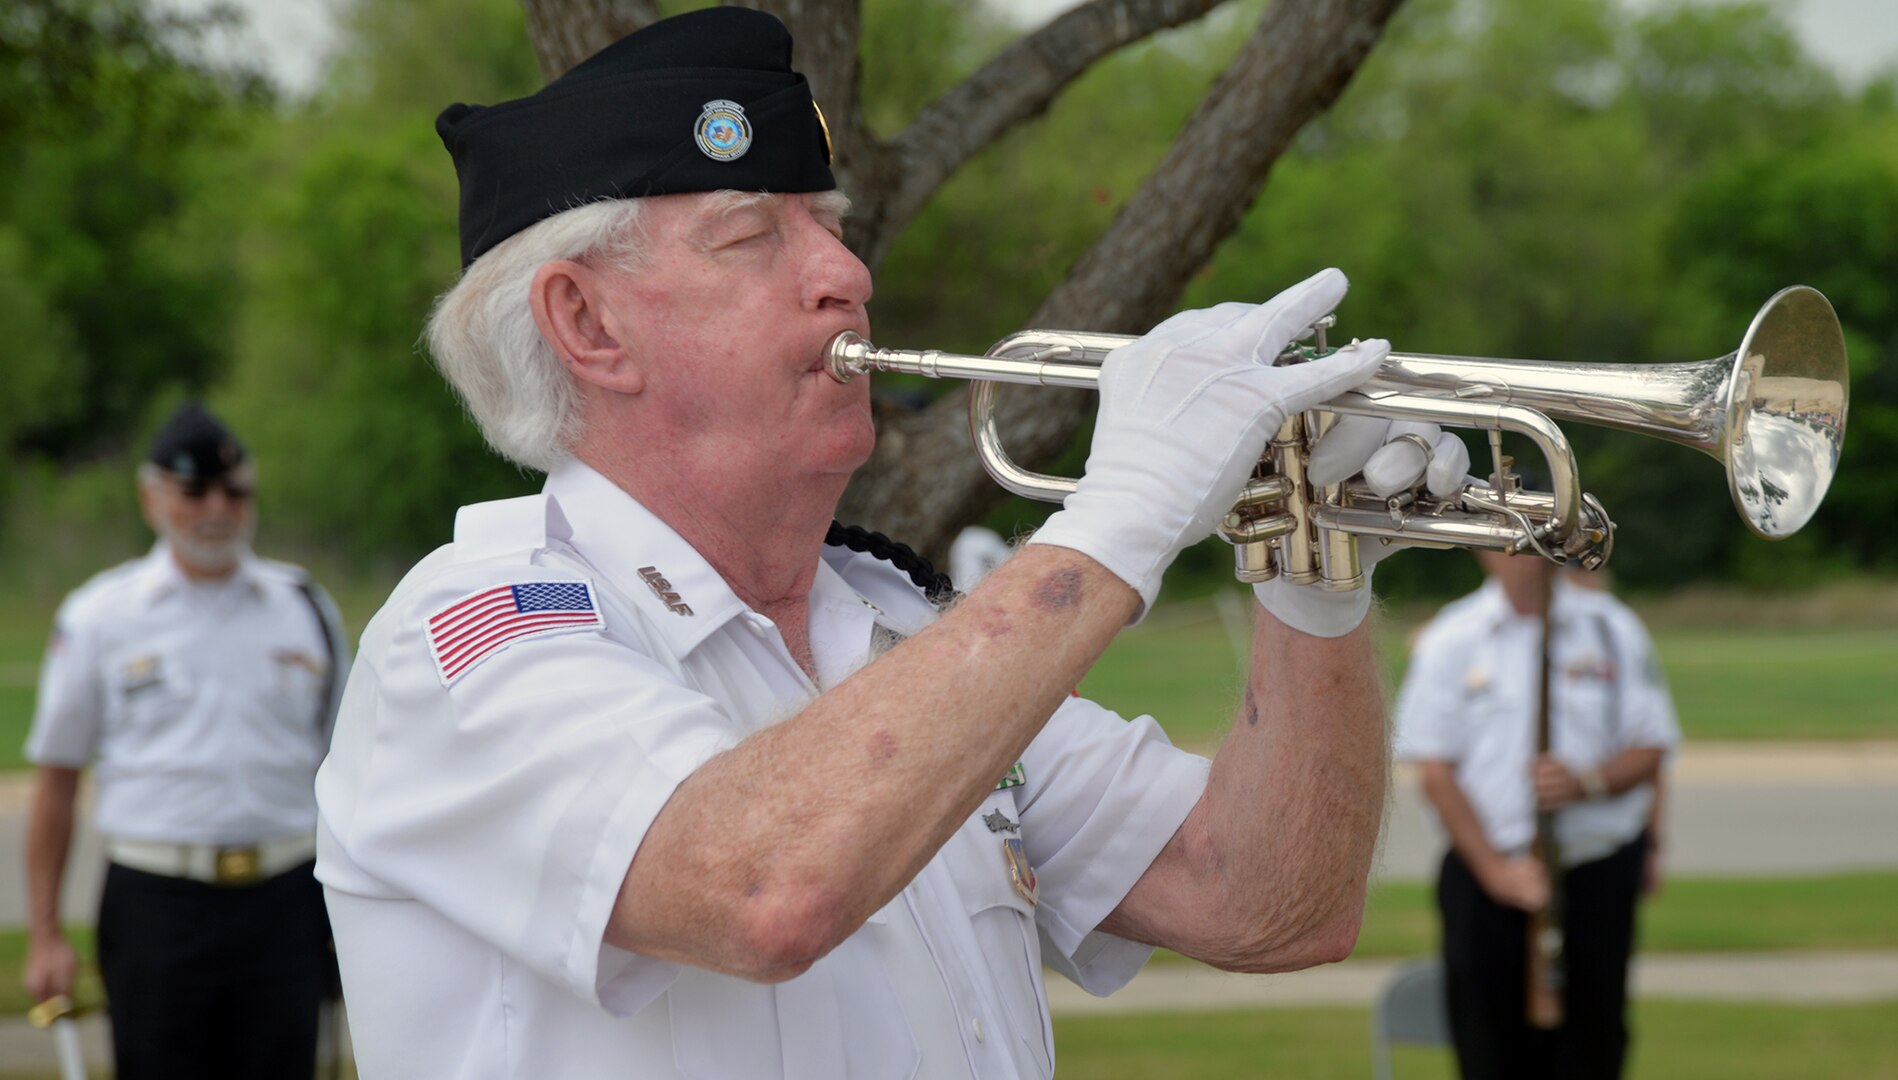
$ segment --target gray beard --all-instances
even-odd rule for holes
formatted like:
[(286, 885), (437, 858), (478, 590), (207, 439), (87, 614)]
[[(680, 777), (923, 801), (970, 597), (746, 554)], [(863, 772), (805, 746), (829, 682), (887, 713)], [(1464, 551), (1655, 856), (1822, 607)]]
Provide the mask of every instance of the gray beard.
[(233, 570), (249, 547), (253, 529), (240, 529), (227, 537), (215, 539), (200, 538), (184, 531), (167, 532), (165, 538), (179, 560), (199, 572), (210, 574), (223, 574)]

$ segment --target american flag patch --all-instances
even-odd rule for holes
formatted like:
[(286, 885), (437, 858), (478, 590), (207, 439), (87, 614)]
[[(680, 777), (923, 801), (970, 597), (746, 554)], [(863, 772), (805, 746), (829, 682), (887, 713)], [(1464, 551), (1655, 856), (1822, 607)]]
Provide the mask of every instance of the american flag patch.
[(427, 621), (427, 638), (443, 685), (451, 685), (480, 662), (518, 640), (577, 630), (603, 628), (604, 624), (589, 583), (580, 580), (508, 584), (485, 589), (460, 598), (432, 614)]

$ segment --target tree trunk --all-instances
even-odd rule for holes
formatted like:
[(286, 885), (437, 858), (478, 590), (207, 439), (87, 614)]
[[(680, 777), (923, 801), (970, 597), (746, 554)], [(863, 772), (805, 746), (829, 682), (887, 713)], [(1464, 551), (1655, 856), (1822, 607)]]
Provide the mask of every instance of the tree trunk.
[(527, 19), (529, 37), (544, 78), (551, 81), (613, 41), (660, 18), (656, 0), (521, 0)]

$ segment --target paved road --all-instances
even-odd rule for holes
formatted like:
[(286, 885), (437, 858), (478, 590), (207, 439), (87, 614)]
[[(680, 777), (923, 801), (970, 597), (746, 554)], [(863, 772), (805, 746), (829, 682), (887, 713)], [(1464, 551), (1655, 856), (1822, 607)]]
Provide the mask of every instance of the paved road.
[[(1675, 768), (1664, 860), (1673, 875), (1801, 875), (1860, 869), (1898, 869), (1898, 741), (1842, 744), (1698, 744), (1684, 749)], [(1378, 874), (1394, 881), (1431, 879), (1442, 848), (1408, 769), (1398, 768)], [(25, 900), (20, 878), (27, 786), (24, 774), (0, 774), (0, 927), (24, 924)], [(82, 825), (76, 856), (72, 861), (65, 903), (68, 919), (91, 921), (101, 867), (96, 835)]]

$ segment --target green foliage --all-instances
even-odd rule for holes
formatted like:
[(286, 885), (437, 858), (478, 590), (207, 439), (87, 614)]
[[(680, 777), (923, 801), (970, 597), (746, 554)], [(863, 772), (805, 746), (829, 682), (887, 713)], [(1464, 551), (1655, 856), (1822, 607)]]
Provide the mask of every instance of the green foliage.
[(473, 100), (494, 100), (530, 92), (538, 82), (517, 4), (492, 0), (484, 4), (365, 5), (354, 11), (349, 34), (355, 45), (317, 104), (257, 144), (250, 174), (276, 178), (233, 226), (245, 235), (245, 281), (240, 358), (220, 402), (251, 442), (263, 468), (266, 521), (358, 563), (392, 555), (406, 558), (445, 541), (455, 506), (531, 491), (532, 481), (488, 452), (417, 342), (427, 312), (458, 271), (455, 171), (432, 128), (446, 84)]
[[(1898, 438), (1898, 74), (1849, 96), (1801, 50), (1779, 7), (1765, 3), (1626, 5), (1610, 0), (1410, 0), (1335, 107), (1302, 134), (1235, 235), (1183, 292), (1183, 305), (1265, 297), (1325, 264), (1345, 267), (1355, 281), (1341, 329), (1414, 351), (1620, 362), (1697, 359), (1732, 350), (1752, 311), (1776, 288), (1800, 280), (1827, 291), (1846, 323), (1855, 377), (1844, 468), (1815, 525), (1786, 544), (1754, 540), (1733, 514), (1718, 463), (1638, 437), (1571, 426), (1586, 483), (1621, 525), (1615, 568), (1637, 589), (1710, 576), (1791, 586), (1898, 561), (1889, 543), (1898, 479), (1882, 467)], [(80, 460), (131, 448), (156, 413), (186, 392), (210, 391), (262, 460), (265, 534), (314, 538), (351, 559), (406, 559), (441, 539), (449, 507), (531, 485), (485, 452), (415, 345), (431, 302), (455, 278), (454, 175), (432, 132), (434, 113), (452, 100), (490, 102), (530, 92), (540, 80), (515, 1), (346, 4), (340, 54), (313, 100), (272, 108), (254, 77), (185, 59), (203, 22), (151, 15), (135, 0), (25, 0), (0, 12), (0, 318), (9, 329), (10, 410), (0, 411), (0, 440), (19, 455), (50, 455), (68, 475)], [(909, 224), (879, 272), (874, 325), (888, 343), (975, 350), (1023, 323), (1159, 161), (1263, 6), (1245, 2), (1102, 60), (1040, 115), (982, 152)], [(870, 0), (863, 9), (863, 104), (872, 129), (887, 135), (1002, 48), (1016, 30), (976, 0)], [(1443, 595), (1468, 583), (1441, 558), (1402, 557), (1379, 571), (1389, 596)], [(1225, 551), (1213, 543), (1181, 560), (1178, 583), (1200, 592), (1227, 574)], [(45, 508), (53, 490), (16, 472), (0, 489), (14, 523)], [(1015, 505), (990, 521), (1006, 531), (1038, 519), (1046, 507)]]
[(23, 407), (0, 433), (15, 452), (46, 453), (64, 460), (125, 444), (153, 395), (167, 387), (203, 388), (223, 370), (232, 285), (215, 241), (179, 232), (179, 217), (244, 125), (256, 121), (268, 99), (263, 85), (248, 73), (213, 69), (190, 57), (192, 44), (212, 23), (208, 18), (157, 17), (130, 0), (19, 0), (0, 15), (0, 303), (24, 319)]
[(10, 445), (16, 435), (40, 418), (69, 415), (80, 409), (80, 384), (65, 374), (64, 365), (77, 348), (77, 334), (56, 309), (43, 283), (33, 276), (27, 244), (11, 226), (0, 224), (0, 325), (9, 329), (8, 360), (11, 407), (0, 414), (0, 445)]
[[(342, 7), (344, 24), (338, 58), (319, 96), (318, 116), (334, 108), (339, 122), (371, 133), (421, 122), (431, 131), (434, 115), (453, 101), (488, 103), (532, 93), (542, 82), (528, 38), (522, 7), (511, 0), (406, 0), (400, 4), (358, 2)], [(432, 157), (426, 163), (434, 167), (446, 160)]]

